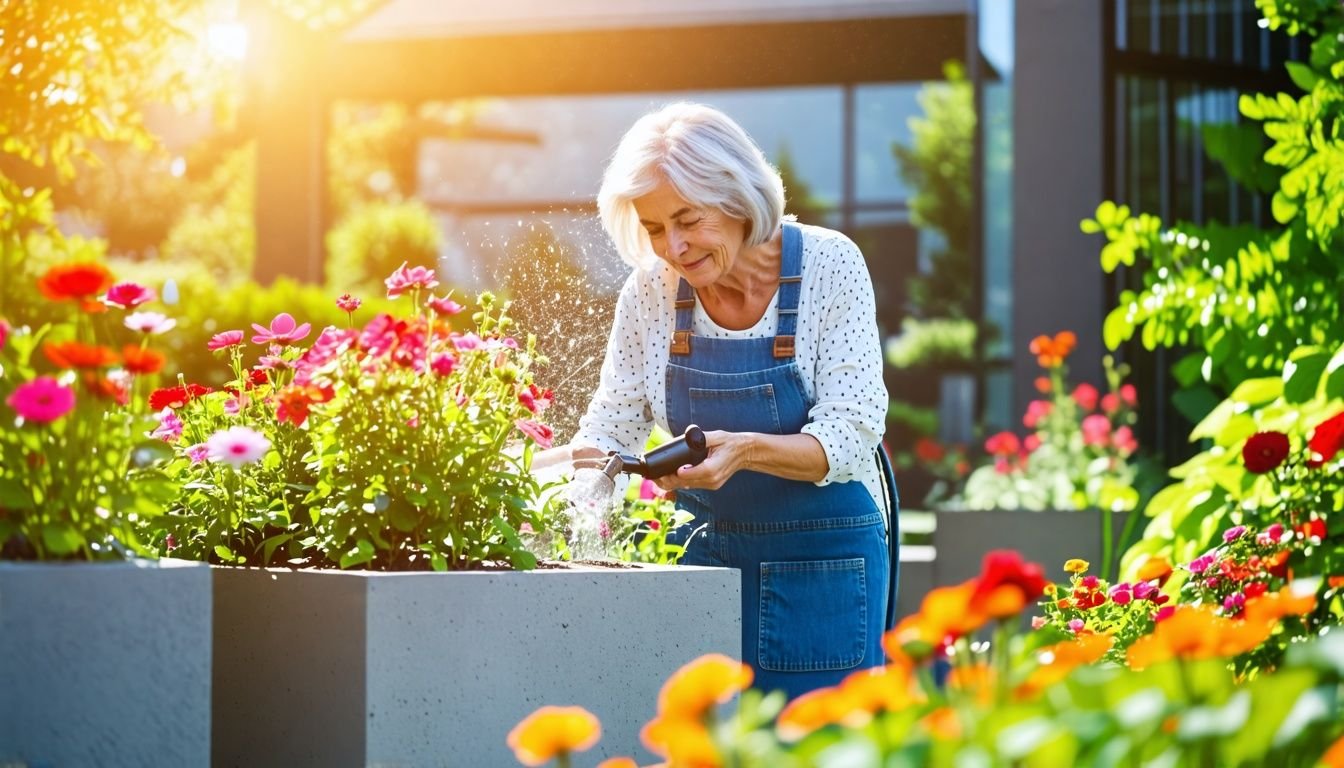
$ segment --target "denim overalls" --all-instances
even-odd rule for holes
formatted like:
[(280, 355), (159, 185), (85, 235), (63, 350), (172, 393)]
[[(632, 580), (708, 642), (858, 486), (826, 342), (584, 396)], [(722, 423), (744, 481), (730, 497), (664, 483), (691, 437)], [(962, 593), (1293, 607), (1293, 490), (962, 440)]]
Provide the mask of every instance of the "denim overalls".
[[(689, 489), (676, 492), (677, 505), (695, 515), (695, 521), (672, 535), (679, 542), (694, 529), (701, 529), (689, 540), (683, 564), (735, 567), (742, 572), (743, 658), (755, 671), (755, 687), (765, 690), (782, 689), (792, 698), (808, 690), (835, 684), (855, 669), (883, 664), (881, 636), (887, 622), (890, 558), (883, 516), (862, 481), (820, 485), (741, 470), (718, 490)], [(796, 225), (784, 223), (776, 338), (726, 339), (690, 335), (695, 293), (684, 279), (679, 282), (676, 325), (667, 374), (667, 413), (670, 430), (677, 435), (692, 423), (709, 430), (796, 434), (807, 421), (810, 406), (793, 354), (802, 267), (802, 235)]]

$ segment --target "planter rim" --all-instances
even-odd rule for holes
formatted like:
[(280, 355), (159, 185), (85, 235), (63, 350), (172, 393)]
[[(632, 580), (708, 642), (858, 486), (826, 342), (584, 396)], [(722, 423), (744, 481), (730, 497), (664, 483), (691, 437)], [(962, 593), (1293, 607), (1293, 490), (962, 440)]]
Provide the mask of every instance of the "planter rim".
[(271, 567), (264, 568), (215, 564), (207, 564), (211, 569), (226, 572), (246, 572), (267, 573), (275, 577), (292, 574), (320, 574), (381, 579), (391, 577), (433, 578), (454, 575), (458, 576), (528, 578), (543, 576), (589, 576), (595, 574), (648, 574), (678, 572), (733, 571), (738, 569), (709, 566), (679, 565), (664, 565), (637, 563), (625, 563), (608, 567), (582, 564), (566, 566), (562, 568), (539, 568), (528, 570), (505, 569), (491, 570), (424, 571), (382, 571), (303, 568), (295, 569)]
[(125, 569), (192, 569), (208, 567), (206, 563), (195, 561), (170, 558), (153, 559), (135, 558), (126, 560), (88, 561), (36, 561), (0, 560), (0, 570), (15, 570), (33, 568), (48, 568)]

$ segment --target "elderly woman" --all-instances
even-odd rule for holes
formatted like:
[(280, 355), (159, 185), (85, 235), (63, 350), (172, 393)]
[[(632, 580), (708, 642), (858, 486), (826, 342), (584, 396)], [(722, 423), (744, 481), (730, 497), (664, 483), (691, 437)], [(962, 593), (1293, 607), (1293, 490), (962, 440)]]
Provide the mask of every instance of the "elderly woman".
[(647, 114), (624, 135), (607, 169), (598, 198), (602, 222), (623, 259), (636, 268), (621, 291), (598, 388), (568, 448), (573, 459), (639, 451), (655, 423), (676, 435), (694, 423), (706, 431), (709, 454), (704, 462), (655, 480), (695, 517), (685, 555), (682, 563), (739, 568), (742, 574), (743, 658), (756, 670), (756, 687), (796, 694), (837, 682), (853, 670), (884, 663), (880, 640), (887, 615), (890, 563), (884, 510), (888, 504), (878, 452), (887, 407), (872, 285), (861, 252), (841, 233), (785, 220), (782, 179), (741, 127), (712, 107), (681, 103)]

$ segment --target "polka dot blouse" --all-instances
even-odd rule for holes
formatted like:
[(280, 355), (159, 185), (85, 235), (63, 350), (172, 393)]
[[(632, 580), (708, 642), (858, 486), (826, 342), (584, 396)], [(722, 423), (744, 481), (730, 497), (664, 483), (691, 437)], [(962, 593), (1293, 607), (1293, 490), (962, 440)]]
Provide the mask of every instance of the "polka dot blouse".
[[(803, 267), (795, 357), (809, 401), (814, 403), (802, 432), (813, 435), (825, 449), (830, 471), (817, 485), (855, 480), (862, 481), (883, 508), (879, 473), (873, 454), (884, 430), (888, 399), (882, 376), (881, 348), (876, 324), (874, 292), (864, 259), (856, 245), (842, 233), (803, 224)], [(650, 271), (634, 271), (621, 290), (598, 387), (571, 443), (630, 453), (641, 451), (654, 423), (667, 430), (665, 376), (671, 336), (675, 326), (676, 272), (660, 260)], [(693, 322), (694, 335), (730, 338), (773, 337), (778, 318), (778, 293), (759, 322), (747, 330), (730, 330), (717, 326), (697, 302)]]

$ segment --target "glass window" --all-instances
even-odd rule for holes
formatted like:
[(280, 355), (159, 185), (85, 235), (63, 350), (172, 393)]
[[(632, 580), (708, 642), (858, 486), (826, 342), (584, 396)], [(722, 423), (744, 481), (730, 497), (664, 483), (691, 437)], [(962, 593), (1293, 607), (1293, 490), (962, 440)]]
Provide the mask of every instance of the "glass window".
[(910, 192), (901, 176), (892, 148), (894, 144), (910, 145), (909, 118), (924, 115), (917, 98), (923, 86), (920, 82), (856, 86), (854, 90), (855, 146), (855, 196), (858, 203), (890, 203), (907, 200)]

